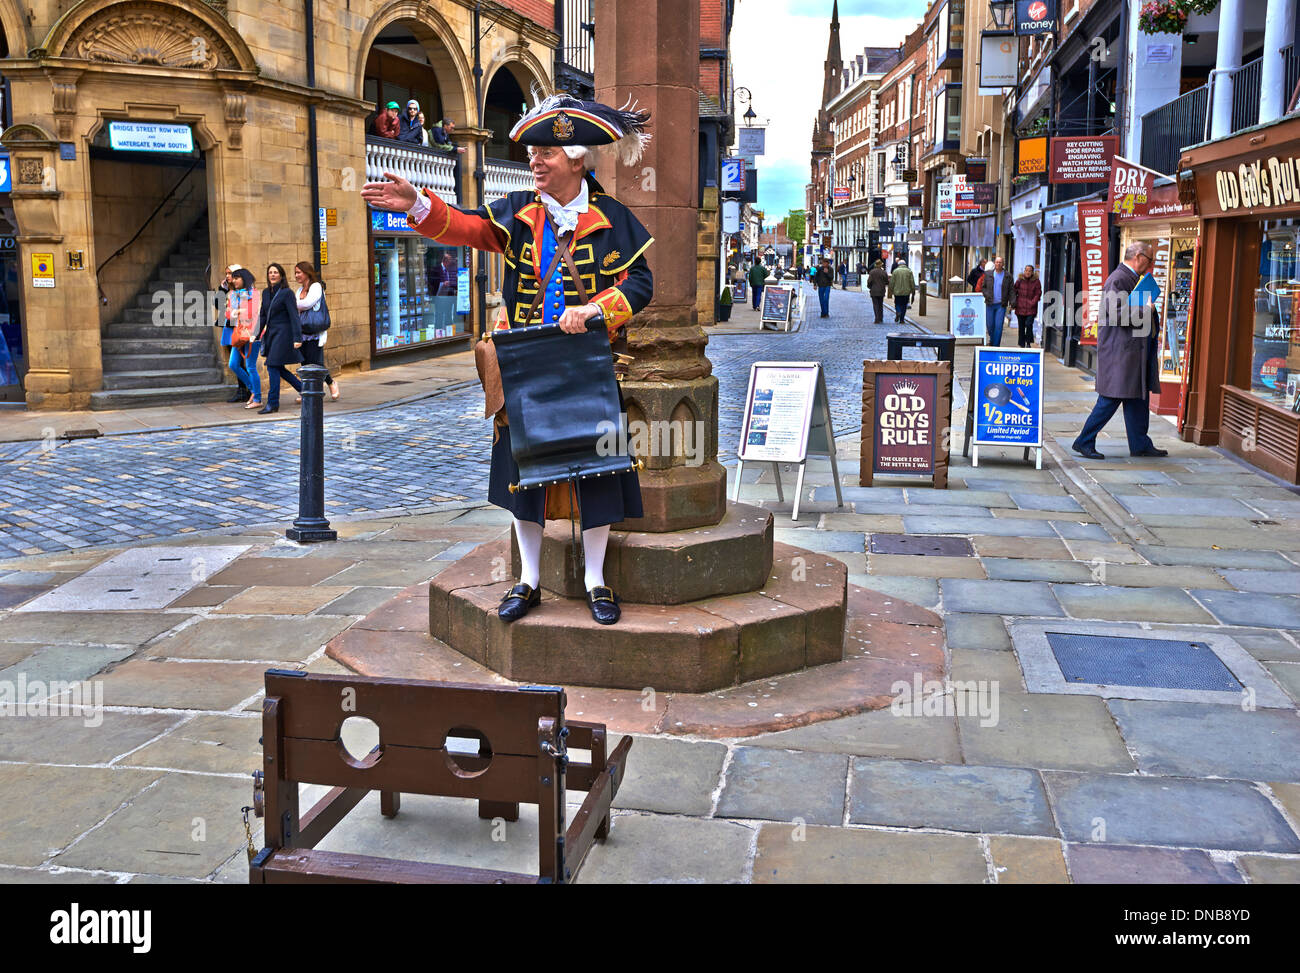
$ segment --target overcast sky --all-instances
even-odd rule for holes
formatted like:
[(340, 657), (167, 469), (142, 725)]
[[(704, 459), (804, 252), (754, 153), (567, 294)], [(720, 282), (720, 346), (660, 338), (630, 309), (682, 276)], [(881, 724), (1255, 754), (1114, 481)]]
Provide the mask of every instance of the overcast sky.
[[(804, 208), (804, 188), (809, 179), (809, 159), (812, 128), (820, 103), (833, 0), (737, 0), (731, 38), (734, 84), (747, 88), (753, 93), (753, 107), (760, 121), (767, 119), (766, 154), (758, 158), (759, 208), (765, 212), (765, 222), (777, 223), (789, 210)], [(896, 47), (920, 21), (926, 8), (926, 0), (842, 0), (839, 4), (841, 55), (846, 62), (865, 47)], [(744, 105), (736, 104), (737, 123), (743, 124)]]

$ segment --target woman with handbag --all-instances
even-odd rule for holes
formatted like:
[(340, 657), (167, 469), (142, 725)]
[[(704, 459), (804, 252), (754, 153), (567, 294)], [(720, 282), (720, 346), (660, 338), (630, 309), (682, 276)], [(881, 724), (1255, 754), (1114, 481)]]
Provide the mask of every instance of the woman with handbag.
[[(327, 331), (331, 324), (328, 307), (324, 295), (325, 284), (317, 277), (314, 266), (309, 261), (302, 261), (295, 265), (294, 278), (297, 284), (296, 303), (299, 314), (303, 339), (301, 351), (304, 363), (326, 367), (322, 350), (327, 340)], [(331, 400), (338, 400), (340, 393), (338, 385), (327, 370), (324, 382), (330, 389)]]
[(278, 413), (280, 384), (283, 380), (301, 394), (302, 384), (285, 366), (292, 364), (301, 364), (303, 359), (299, 350), (302, 344), (301, 326), (294, 294), (287, 282), (281, 265), (272, 262), (267, 269), (267, 287), (262, 294), (257, 338), (262, 341), (262, 353), (266, 360), (269, 380), (265, 405), (257, 414)]
[(250, 271), (240, 268), (234, 272), (233, 284), (227, 299), (227, 324), (231, 331), (231, 351), (229, 366), (239, 379), (243, 387), (250, 391), (250, 396), (244, 408), (249, 409), (261, 407), (261, 384), (258, 366), (258, 357), (260, 342), (253, 340), (259, 317), (258, 310), (259, 302), (254, 277)]

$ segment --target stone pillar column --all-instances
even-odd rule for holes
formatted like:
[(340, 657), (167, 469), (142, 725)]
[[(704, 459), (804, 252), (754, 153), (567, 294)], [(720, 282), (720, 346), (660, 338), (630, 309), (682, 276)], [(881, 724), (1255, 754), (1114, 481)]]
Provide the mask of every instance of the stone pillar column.
[(667, 452), (653, 448), (640, 475), (645, 516), (619, 525), (624, 530), (662, 532), (716, 524), (725, 512), (726, 470), (716, 461), (718, 384), (704, 351), (707, 338), (697, 321), (698, 130), (699, 0), (657, 0), (635, 5), (608, 0), (596, 0), (596, 98), (603, 103), (621, 107), (629, 98), (651, 113), (652, 140), (641, 162), (627, 168), (607, 156), (596, 174), (607, 190), (635, 212), (656, 239), (647, 256), (655, 277), (653, 301), (629, 325), (628, 353), (635, 358), (623, 387), (630, 422), (646, 421), (653, 432), (665, 428), (678, 433)]
[(1230, 72), (1241, 67), (1243, 44), (1242, 9), (1241, 0), (1222, 0), (1219, 7), (1219, 24), (1215, 71), (1219, 73), (1212, 74), (1211, 139), (1218, 139), (1231, 134), (1232, 122), (1233, 81)]
[(1292, 43), (1295, 29), (1296, 7), (1295, 0), (1269, 0), (1266, 13), (1264, 45), (1261, 70), (1261, 98), (1259, 123), (1264, 124), (1277, 120), (1284, 113), (1292, 91), (1284, 90), (1285, 78), (1285, 66), (1280, 52), (1282, 48)]

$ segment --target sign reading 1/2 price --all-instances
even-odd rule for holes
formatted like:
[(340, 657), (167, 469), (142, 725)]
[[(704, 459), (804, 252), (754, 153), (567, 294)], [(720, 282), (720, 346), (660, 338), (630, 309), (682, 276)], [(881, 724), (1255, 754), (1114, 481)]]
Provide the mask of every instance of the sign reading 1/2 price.
[(975, 347), (975, 388), (971, 407), (976, 410), (973, 443), (978, 444), (1042, 447), (1042, 405), (1043, 349), (1007, 349), (996, 347)]

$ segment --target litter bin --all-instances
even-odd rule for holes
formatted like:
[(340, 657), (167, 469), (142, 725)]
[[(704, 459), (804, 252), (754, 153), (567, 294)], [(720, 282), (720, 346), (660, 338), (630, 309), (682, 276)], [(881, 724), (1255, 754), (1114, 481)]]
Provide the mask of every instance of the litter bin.
[(948, 334), (931, 334), (923, 332), (896, 332), (887, 334), (887, 360), (902, 360), (904, 347), (922, 347), (935, 349), (938, 360), (954, 362), (955, 346), (955, 336)]

